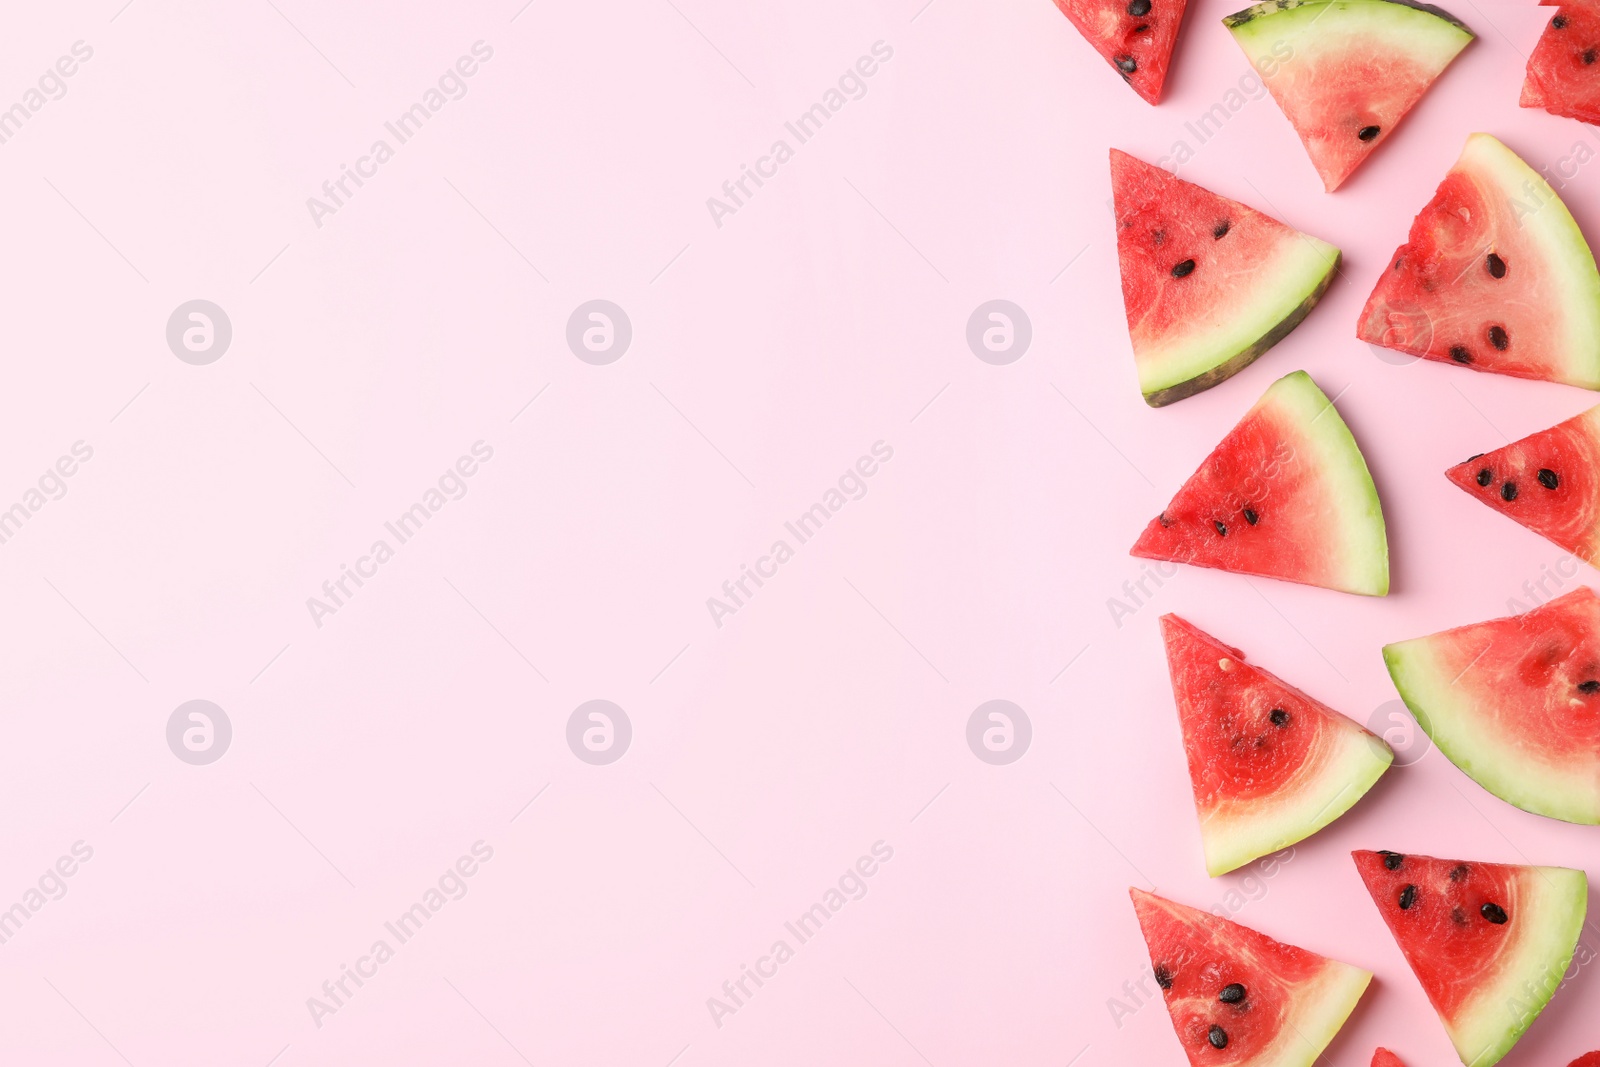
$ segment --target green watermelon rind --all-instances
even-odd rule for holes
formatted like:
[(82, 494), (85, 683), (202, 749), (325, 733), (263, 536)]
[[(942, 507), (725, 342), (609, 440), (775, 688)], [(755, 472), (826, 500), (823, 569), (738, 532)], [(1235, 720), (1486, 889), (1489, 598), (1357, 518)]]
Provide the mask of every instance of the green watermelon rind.
[(1205, 391), (1240, 372), (1288, 336), (1322, 299), (1338, 270), (1343, 255), (1337, 247), (1304, 234), (1297, 234), (1298, 241), (1286, 249), (1285, 262), (1274, 274), (1271, 286), (1259, 286), (1249, 311), (1232, 317), (1226, 326), (1207, 335), (1195, 333), (1184, 340), (1186, 350), (1150, 358), (1140, 363), (1141, 393), (1151, 407), (1165, 406)]
[(1221, 817), (1202, 823), (1202, 836), (1208, 873), (1212, 878), (1231, 872), (1258, 858), (1282, 850), (1316, 834), (1349, 811), (1391, 767), (1395, 753), (1380, 740), (1364, 731), (1352, 732), (1337, 739), (1344, 750), (1326, 762), (1317, 778), (1300, 786), (1294, 796), (1273, 796), (1272, 805), (1280, 810), (1272, 818), (1264, 818), (1258, 810), (1245, 819)]
[(1339, 541), (1346, 546), (1346, 559), (1342, 561), (1343, 582), (1335, 588), (1362, 595), (1387, 596), (1390, 582), (1386, 525), (1375, 483), (1357, 442), (1335, 407), (1305, 371), (1296, 371), (1279, 380), (1268, 392), (1274, 395), (1276, 402), (1296, 409), (1293, 423), (1301, 429), (1300, 439), (1313, 448), (1316, 465), (1325, 477), (1339, 480), (1333, 495), (1342, 502), (1341, 515), (1343, 528)]
[(1321, 1059), (1324, 1051), (1348, 1020), (1371, 982), (1373, 974), (1354, 966), (1329, 959), (1323, 977), (1314, 989), (1307, 990), (1293, 1002), (1303, 1012), (1292, 1026), (1285, 1026), (1277, 1041), (1254, 1060), (1239, 1067), (1314, 1067)]
[(1531, 867), (1528, 881), (1540, 889), (1540, 898), (1519, 908), (1523, 916), (1534, 915), (1540, 919), (1531, 934), (1524, 933), (1525, 946), (1501, 968), (1499, 980), (1475, 996), (1458, 1014), (1467, 1022), (1459, 1027), (1444, 1023), (1454, 1045), (1466, 1067), (1492, 1067), (1510, 1052), (1549, 1003), (1568, 972), (1586, 920), (1588, 889), (1585, 871), (1552, 867)]
[(1434, 642), (1441, 634), (1385, 645), (1383, 654), (1387, 669), (1405, 705), (1436, 747), (1462, 772), (1493, 795), (1530, 813), (1581, 825), (1600, 825), (1600, 783), (1564, 779), (1556, 769), (1544, 764), (1514, 762), (1502, 736), (1492, 731), (1473, 729), (1476, 717), (1469, 694), (1455, 686), (1461, 676), (1450, 677), (1434, 663)]
[(1269, 15), (1306, 7), (1325, 7), (1335, 2), (1347, 5), (1369, 3), (1382, 3), (1415, 11), (1440, 19), (1466, 34), (1469, 40), (1476, 37), (1465, 23), (1449, 12), (1435, 5), (1409, 0), (1267, 0), (1223, 18), (1224, 25), (1231, 30), (1235, 30)]

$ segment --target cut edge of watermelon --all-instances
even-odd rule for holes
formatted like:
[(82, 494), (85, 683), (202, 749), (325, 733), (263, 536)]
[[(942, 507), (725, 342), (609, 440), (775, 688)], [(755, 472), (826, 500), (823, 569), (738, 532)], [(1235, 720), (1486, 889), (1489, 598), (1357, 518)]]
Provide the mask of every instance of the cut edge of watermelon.
[(1523, 925), (1517, 948), (1501, 969), (1501, 976), (1465, 1005), (1459, 1014), (1468, 1022), (1458, 1027), (1445, 1022), (1446, 1030), (1467, 1067), (1492, 1067), (1512, 1049), (1549, 1003), (1568, 971), (1586, 920), (1588, 889), (1585, 871), (1554, 867), (1530, 867), (1524, 884), (1532, 889), (1533, 899), (1518, 908), (1523, 916), (1536, 915), (1541, 921)]
[(1574, 824), (1600, 826), (1600, 783), (1576, 773), (1565, 773), (1542, 762), (1513, 760), (1499, 732), (1479, 728), (1479, 717), (1465, 691), (1455, 687), (1460, 675), (1452, 676), (1436, 662), (1433, 640), (1442, 633), (1384, 645), (1383, 658), (1400, 697), (1429, 738), (1459, 770), (1492, 794), (1525, 811)]
[(1395, 754), (1385, 743), (1363, 731), (1353, 731), (1338, 739), (1344, 750), (1326, 761), (1312, 780), (1292, 784), (1294, 804), (1275, 800), (1280, 809), (1269, 819), (1256, 814), (1249, 817), (1232, 817), (1222, 814), (1202, 818), (1202, 837), (1208, 873), (1213, 878), (1237, 869), (1254, 860), (1310, 838), (1345, 814), (1360, 801), (1390, 768)]

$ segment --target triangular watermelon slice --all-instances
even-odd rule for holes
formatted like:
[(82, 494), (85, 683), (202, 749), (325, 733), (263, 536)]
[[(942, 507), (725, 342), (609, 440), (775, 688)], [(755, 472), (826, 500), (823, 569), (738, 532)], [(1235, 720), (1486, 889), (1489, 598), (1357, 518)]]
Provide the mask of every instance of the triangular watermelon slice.
[(1584, 585), (1520, 615), (1471, 625), (1383, 647), (1385, 662), (1402, 699), (1442, 753), (1489, 792), (1524, 810), (1573, 823), (1600, 824), (1600, 596)]
[(1209, 872), (1214, 877), (1302, 840), (1334, 821), (1356, 803), (1391, 765), (1394, 753), (1376, 736), (1263, 669), (1247, 663), (1243, 653), (1224, 644), (1174, 614), (1160, 618)]
[(1132, 549), (1131, 555), (1276, 578), (1366, 595), (1386, 595), (1389, 582), (1386, 531), (1379, 500), (1363, 456), (1332, 403), (1304, 371), (1297, 371), (1275, 382), (1181, 488), (1166, 509), (1149, 524)]
[(1521, 866), (1439, 859), (1386, 852), (1354, 852), (1357, 868), (1384, 919), (1446, 1029), (1464, 1065), (1488, 1067), (1500, 1061), (1535, 1020), (1564, 979), (1586, 917), (1587, 883), (1584, 871), (1553, 867)]
[(1113, 149), (1111, 169), (1124, 304), (1142, 393), (1151, 406), (1166, 405), (1212, 387), (1246, 367), (1295, 328), (1321, 299), (1339, 265), (1340, 250), (1307, 236), (1262, 213)]
[(1151, 104), (1159, 104), (1188, 0), (1055, 0), (1057, 6), (1089, 42), (1139, 95)]
[(1223, 19), (1300, 137), (1328, 192), (1334, 191), (1382, 143), (1474, 36), (1465, 25), (1438, 7), (1401, 0), (1269, 0)]
[(1600, 278), (1591, 249), (1566, 207), (1544, 179), (1497, 139), (1481, 133), (1470, 136), (1462, 155), (1412, 225), (1408, 241), (1391, 260), (1362, 312), (1357, 334), (1363, 341), (1443, 362), (1515, 376), (1600, 388)]
[(1497, 511), (1536, 532), (1591, 564), (1600, 565), (1600, 406), (1554, 426), (1454, 466), (1445, 473), (1454, 484)]
[(1370, 1067), (1405, 1067), (1403, 1062), (1396, 1054), (1380, 1046), (1375, 1053)]
[(1529, 58), (1520, 103), (1524, 108), (1541, 108), (1559, 116), (1574, 118), (1592, 124), (1600, 124), (1600, 47), (1600, 9), (1592, 4), (1562, 5), (1551, 19)]
[(1277, 941), (1250, 928), (1133, 888), (1130, 892), (1150, 955), (1152, 967), (1180, 1042), (1193, 1067), (1311, 1067), (1348, 1018), (1372, 978), (1368, 972)]

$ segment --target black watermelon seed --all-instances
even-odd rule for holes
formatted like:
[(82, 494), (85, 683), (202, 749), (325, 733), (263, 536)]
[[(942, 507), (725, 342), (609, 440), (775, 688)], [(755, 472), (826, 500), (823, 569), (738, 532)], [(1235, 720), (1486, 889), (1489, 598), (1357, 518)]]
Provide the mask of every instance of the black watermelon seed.
[(1509, 337), (1506, 331), (1503, 327), (1497, 325), (1490, 327), (1488, 334), (1488, 338), (1491, 344), (1498, 350), (1502, 351), (1506, 350), (1509, 345)]
[(1590, 679), (1580, 683), (1577, 687), (1581, 692), (1588, 693), (1592, 693), (1600, 691), (1600, 681)]
[(1223, 220), (1216, 225), (1212, 232), (1214, 239), (1220, 239), (1227, 235), (1231, 228), (1231, 223), (1227, 220)]
[(1558, 30), (1565, 29), (1568, 23), (1567, 18), (1563, 15), (1557, 15), (1552, 20), (1551, 25)]
[(1493, 479), (1492, 473), (1489, 469), (1485, 468), (1477, 472), (1476, 480), (1478, 485), (1485, 487), (1489, 485)]
[(1583, 62), (1587, 65), (1592, 65), (1600, 55), (1595, 49), (1589, 49), (1582, 54)]
[(1146, 23), (1142, 23), (1136, 26), (1135, 26), (1132, 32), (1137, 35), (1146, 33), (1149, 29), (1149, 25)]
[(1154, 976), (1159, 986), (1164, 990), (1171, 990), (1173, 983), (1172, 974), (1163, 966), (1156, 966), (1154, 969)]
[(1364, 142), (1371, 142), (1381, 133), (1381, 127), (1374, 125), (1362, 128), (1358, 133), (1358, 139)]
[(1243, 1001), (1246, 995), (1246, 989), (1242, 984), (1234, 983), (1224, 987), (1220, 992), (1218, 998), (1221, 1002), (1231, 1004)]
[(1384, 865), (1386, 869), (1391, 871), (1400, 869), (1404, 861), (1404, 856), (1400, 854), (1387, 851), (1384, 855)]
[(1171, 526), (1172, 522), (1163, 512), (1158, 515), (1157, 520), (1162, 527), (1166, 528)]
[(1219, 1050), (1226, 1049), (1228, 1042), (1228, 1037), (1225, 1031), (1219, 1026), (1214, 1025), (1210, 1029), (1208, 1035), (1208, 1040), (1212, 1047)]
[(1559, 483), (1559, 476), (1552, 470), (1544, 468), (1537, 471), (1537, 479), (1541, 485), (1550, 490), (1558, 489)]
[(1150, 12), (1151, 8), (1151, 4), (1150, 0), (1131, 0), (1127, 7), (1127, 11), (1130, 16), (1137, 18), (1142, 18)]
[(1194, 259), (1187, 259), (1175, 265), (1171, 271), (1172, 276), (1179, 278), (1185, 277), (1192, 273), (1195, 269), (1196, 265)]
[(1465, 364), (1471, 362), (1471, 355), (1469, 350), (1465, 346), (1457, 345), (1449, 348), (1449, 355), (1454, 361)]
[(1416, 885), (1408, 885), (1403, 888), (1399, 898), (1399, 906), (1401, 910), (1407, 910), (1412, 907), (1415, 902), (1418, 891)]
[(1470, 872), (1470, 868), (1465, 864), (1459, 864), (1453, 868), (1449, 873), (1449, 877), (1452, 882), (1458, 882), (1464, 879)]
[(1256, 525), (1259, 520), (1259, 515), (1253, 510), (1246, 507), (1243, 511), (1243, 515), (1249, 525)]
[(1116, 57), (1115, 64), (1122, 73), (1131, 75), (1137, 71), (1137, 64), (1134, 58), (1128, 55)]
[(1508, 920), (1508, 916), (1502, 907), (1497, 904), (1491, 902), (1481, 905), (1480, 914), (1488, 921), (1497, 925), (1505, 924)]
[(1285, 726), (1291, 717), (1284, 709), (1276, 708), (1271, 711), (1269, 716), (1270, 720), (1274, 726), (1281, 727)]
[(1489, 253), (1486, 262), (1487, 268), (1492, 277), (1499, 279), (1505, 277), (1507, 271), (1507, 267), (1503, 259), (1498, 255), (1494, 253)]
[(1516, 484), (1511, 481), (1507, 481), (1501, 486), (1500, 495), (1504, 501), (1509, 502), (1516, 500), (1518, 492)]
[(1214, 525), (1220, 536), (1227, 537), (1227, 527), (1220, 521), (1214, 521)]

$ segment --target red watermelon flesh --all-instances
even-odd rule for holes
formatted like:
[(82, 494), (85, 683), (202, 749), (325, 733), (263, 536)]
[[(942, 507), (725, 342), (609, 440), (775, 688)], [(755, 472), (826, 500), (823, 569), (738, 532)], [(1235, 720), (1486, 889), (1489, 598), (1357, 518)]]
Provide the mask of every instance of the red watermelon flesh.
[(1600, 276), (1586, 240), (1559, 197), (1535, 171), (1492, 136), (1471, 135), (1461, 157), (1412, 225), (1408, 241), (1391, 259), (1362, 312), (1357, 335), (1364, 341), (1446, 363), (1515, 376), (1600, 388)]
[(1387, 1049), (1380, 1047), (1375, 1052), (1372, 1062), (1370, 1067), (1406, 1067), (1399, 1057)]
[(1380, 739), (1267, 671), (1246, 662), (1243, 653), (1224, 644), (1174, 614), (1160, 619), (1210, 875), (1216, 876), (1295, 843), (1322, 829), (1352, 807), (1390, 766), (1394, 755)]
[(1370, 973), (1275, 940), (1259, 932), (1205, 912), (1135, 889), (1129, 891), (1150, 953), (1151, 963), (1179, 1040), (1193, 1067), (1310, 1067), (1345, 1022), (1371, 979)]
[(1567, 1066), (1569, 1067), (1600, 1067), (1600, 1051), (1595, 1051), (1584, 1054)]
[(1388, 588), (1388, 560), (1385, 527), (1376, 491), (1358, 446), (1330, 401), (1305, 372), (1295, 372), (1274, 383), (1188, 480), (1162, 513), (1151, 521), (1132, 549), (1132, 555), (1275, 578), (1368, 595), (1385, 595)]
[(1554, 114), (1600, 125), (1600, 53), (1600, 7), (1568, 4), (1560, 7), (1548, 24), (1529, 58), (1520, 102), (1523, 107), (1544, 109)]
[(1587, 885), (1585, 872), (1560, 868), (1468, 862), (1379, 851), (1354, 852), (1356, 866), (1383, 918), (1449, 1034), (1464, 1064), (1487, 1067), (1501, 1060), (1542, 1011), (1566, 974), (1586, 915)]
[(1580, 824), (1600, 824), (1600, 596), (1587, 586), (1580, 587), (1520, 615), (1492, 620), (1386, 646), (1383, 655), (1399, 694), (1440, 751), (1476, 782), (1505, 801), (1530, 812)]
[(1255, 210), (1113, 149), (1110, 158), (1123, 298), (1141, 391), (1152, 407), (1171, 403), (1212, 387), (1243, 369), (1294, 329), (1320, 300), (1338, 267), (1341, 251)]
[(1587, 562), (1600, 565), (1600, 406), (1549, 428), (1450, 468), (1445, 474), (1454, 484), (1495, 510), (1538, 533)]
[(1055, 0), (1057, 6), (1091, 44), (1138, 94), (1152, 105), (1160, 102), (1177, 37), (1188, 0)]

